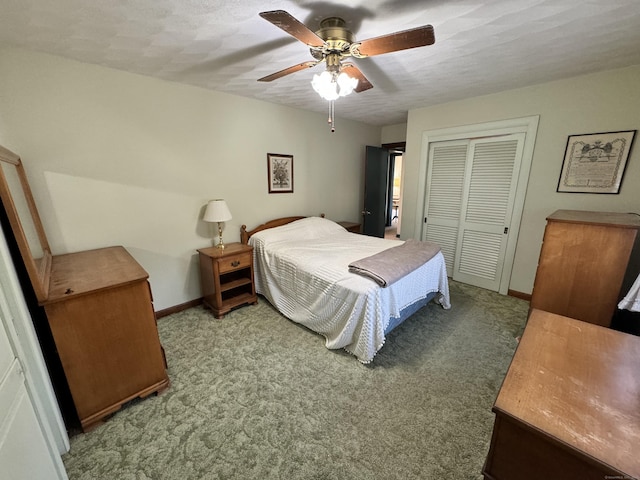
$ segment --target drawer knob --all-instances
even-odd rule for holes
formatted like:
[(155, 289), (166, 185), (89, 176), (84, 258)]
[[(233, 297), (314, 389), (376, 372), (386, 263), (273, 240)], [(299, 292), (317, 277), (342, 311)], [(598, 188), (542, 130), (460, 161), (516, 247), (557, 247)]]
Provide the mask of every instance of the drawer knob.
[(234, 267), (236, 267), (240, 265), (240, 261), (236, 260), (234, 261), (230, 264)]

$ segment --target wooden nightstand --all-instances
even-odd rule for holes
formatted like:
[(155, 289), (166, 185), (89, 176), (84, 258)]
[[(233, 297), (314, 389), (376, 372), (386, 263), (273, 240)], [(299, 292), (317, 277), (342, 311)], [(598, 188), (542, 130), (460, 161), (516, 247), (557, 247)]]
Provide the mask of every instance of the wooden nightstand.
[(335, 222), (337, 223), (343, 227), (348, 231), (354, 233), (360, 233), (361, 224), (360, 223), (345, 221), (341, 221), (339, 222)]
[(232, 309), (244, 304), (254, 304), (258, 302), (254, 283), (253, 260), (253, 247), (239, 243), (226, 244), (224, 249), (213, 247), (198, 249), (200, 264), (201, 285), (204, 304), (211, 309), (216, 318), (221, 318)]

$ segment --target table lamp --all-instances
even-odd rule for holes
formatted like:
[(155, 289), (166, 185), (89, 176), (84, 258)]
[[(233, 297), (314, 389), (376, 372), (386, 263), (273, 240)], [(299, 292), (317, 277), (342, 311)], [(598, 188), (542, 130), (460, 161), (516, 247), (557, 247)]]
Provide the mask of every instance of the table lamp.
[(222, 235), (222, 223), (232, 219), (231, 213), (224, 199), (216, 199), (208, 202), (203, 218), (204, 221), (209, 222), (217, 222), (218, 224), (219, 243), (217, 244), (217, 248), (224, 249), (224, 245)]

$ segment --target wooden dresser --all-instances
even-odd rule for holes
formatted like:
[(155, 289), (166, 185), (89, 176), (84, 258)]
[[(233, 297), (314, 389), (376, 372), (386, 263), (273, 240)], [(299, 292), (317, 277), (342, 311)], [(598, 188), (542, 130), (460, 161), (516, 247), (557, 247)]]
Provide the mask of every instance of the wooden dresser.
[(592, 480), (640, 478), (640, 341), (639, 337), (542, 311), (533, 309), (494, 406), (495, 421), (490, 448), (483, 472), (486, 480)]
[(52, 255), (26, 176), (21, 160), (16, 154), (0, 146), (0, 196), (37, 301), (43, 307), (55, 345), (82, 429), (86, 430), (98, 424), (124, 404), (136, 397), (144, 397), (167, 388), (169, 384), (164, 353), (160, 343), (147, 273), (123, 247), (117, 246), (61, 255)]
[(621, 295), (621, 288), (631, 256), (640, 254), (638, 230), (640, 226), (640, 216), (634, 214), (564, 210), (559, 210), (548, 217), (531, 300), (531, 307), (603, 326), (609, 326)]
[(159, 340), (147, 273), (123, 247), (111, 247), (52, 257), (49, 295), (43, 304), (82, 428), (89, 429), (130, 400), (164, 390), (169, 384), (164, 353)]

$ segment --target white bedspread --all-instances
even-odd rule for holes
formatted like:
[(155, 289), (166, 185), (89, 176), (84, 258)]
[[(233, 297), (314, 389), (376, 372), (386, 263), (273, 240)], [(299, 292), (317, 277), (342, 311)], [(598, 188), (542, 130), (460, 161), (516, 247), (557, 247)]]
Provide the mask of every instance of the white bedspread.
[(618, 307), (620, 309), (626, 309), (633, 312), (640, 312), (640, 273), (629, 291), (621, 301), (619, 302)]
[(441, 252), (421, 267), (386, 288), (381, 288), (373, 280), (348, 272), (348, 266), (351, 262), (403, 243), (399, 240), (388, 240), (351, 233), (332, 221), (317, 217), (309, 217), (283, 226), (256, 233), (249, 240), (254, 249), (256, 291), (263, 295), (285, 316), (326, 337), (326, 347), (330, 349), (344, 348), (364, 363), (370, 362), (385, 342), (385, 331), (391, 317), (398, 318), (402, 310), (433, 292), (438, 292), (437, 299), (444, 308), (450, 308), (448, 281), (444, 259)]

